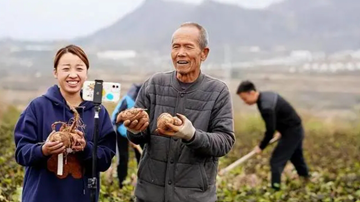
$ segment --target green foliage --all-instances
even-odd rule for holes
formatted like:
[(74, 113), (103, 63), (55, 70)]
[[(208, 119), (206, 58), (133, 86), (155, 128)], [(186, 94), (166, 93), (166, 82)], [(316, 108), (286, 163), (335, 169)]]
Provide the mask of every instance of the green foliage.
[[(286, 201), (295, 202), (310, 201), (349, 202), (360, 201), (360, 127), (356, 124), (338, 122), (334, 123), (328, 123), (309, 117), (304, 117), (304, 123), (306, 134), (304, 145), (305, 157), (312, 174), (312, 180), (305, 184), (303, 180), (298, 178), (296, 172), (290, 163), (285, 169), (282, 178), (281, 191), (275, 192), (269, 188), (270, 173), (269, 160), (271, 153), (275, 145), (269, 145), (262, 154), (255, 156), (223, 177), (219, 178), (218, 195), (219, 201), (238, 201), (253, 202)], [(0, 201), (17, 201), (21, 190), (24, 169), (15, 162), (14, 154), (15, 148), (13, 137), (13, 128), (19, 116), (19, 112), (15, 108), (9, 107), (3, 112), (0, 127), (0, 180), (1, 184), (0, 193)], [(259, 116), (237, 116), (235, 123), (236, 135), (237, 139), (233, 149), (227, 156), (221, 159), (219, 169), (225, 167), (252, 150), (263, 136), (264, 124)], [(100, 201), (105, 202), (133, 201), (132, 196), (134, 188), (131, 182), (131, 175), (136, 174), (136, 162), (132, 152), (130, 152), (130, 165), (127, 183), (123, 189), (119, 189), (114, 165), (114, 172), (109, 181), (105, 176), (102, 172)], [(113, 158), (114, 164), (118, 159)]]
[[(310, 168), (312, 176), (311, 181), (307, 183), (297, 177), (296, 171), (290, 164), (285, 168), (282, 179), (282, 190), (278, 192), (273, 192), (269, 187), (270, 174), (269, 159), (272, 151), (275, 145), (268, 146), (262, 154), (250, 159), (240, 167), (236, 168), (231, 172), (222, 180), (218, 190), (219, 201), (337, 201), (342, 202), (351, 201), (355, 201), (360, 198), (360, 155), (359, 151), (360, 145), (360, 131), (357, 125), (346, 124), (339, 122), (327, 124), (321, 121), (313, 118), (307, 117), (304, 123), (306, 136), (304, 142), (304, 146), (305, 158)], [(263, 136), (264, 127), (259, 122), (260, 118), (256, 116), (252, 117), (247, 116), (245, 117), (239, 117), (236, 122), (237, 139), (236, 144), (233, 149), (226, 157), (222, 159), (222, 167), (226, 166), (247, 153), (258, 143)], [(258, 184), (252, 187), (239, 183), (240, 179), (244, 181), (252, 174), (258, 178)], [(243, 173), (243, 178), (238, 176)], [(258, 125), (254, 130), (254, 124)]]
[(21, 186), (23, 178), (23, 168), (16, 163), (14, 156), (15, 146), (13, 138), (13, 128), (19, 116), (19, 112), (13, 107), (8, 107), (2, 114), (2, 119), (0, 123), (0, 145), (1, 143), (0, 152), (0, 180), (1, 184), (0, 191), (0, 201), (17, 201), (15, 194), (18, 188)]

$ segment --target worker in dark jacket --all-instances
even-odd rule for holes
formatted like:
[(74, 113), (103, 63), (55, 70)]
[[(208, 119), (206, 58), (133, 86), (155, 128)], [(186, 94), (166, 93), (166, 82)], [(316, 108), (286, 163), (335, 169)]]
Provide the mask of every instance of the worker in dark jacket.
[(295, 167), (299, 176), (301, 176), (307, 179), (309, 175), (307, 166), (303, 156), (303, 146), (304, 132), (301, 119), (292, 106), (282, 97), (278, 94), (273, 92), (261, 92), (257, 91), (254, 84), (249, 81), (242, 81), (237, 89), (237, 93), (244, 102), (249, 105), (257, 104), (259, 110), (266, 125), (266, 131), (264, 137), (258, 146), (257, 145), (254, 149), (258, 154), (267, 147), (276, 130), (282, 135), (278, 144), (274, 150), (270, 161), (271, 171), (271, 186), (276, 190), (280, 190), (281, 174), (288, 160), (290, 160)]
[[(136, 144), (145, 143), (144, 152), (139, 164), (138, 177), (135, 193), (138, 202), (217, 202), (216, 189), (216, 180), (219, 158), (227, 154), (232, 148), (235, 141), (234, 133), (232, 104), (229, 89), (225, 83), (201, 72), (200, 67), (202, 62), (206, 59), (209, 52), (207, 33), (203, 27), (195, 23), (184, 23), (174, 33), (172, 39), (172, 50), (171, 55), (175, 71), (158, 73), (147, 79), (140, 90), (134, 107), (147, 109), (148, 115), (145, 111), (140, 115), (141, 119), (125, 120), (123, 124), (127, 127), (129, 140)], [(179, 126), (167, 123), (168, 130), (157, 129), (157, 119), (164, 111), (174, 116), (178, 116), (183, 123)]]
[[(127, 109), (134, 107), (136, 98), (138, 94), (142, 84), (133, 84), (128, 91), (122, 98), (117, 105), (113, 111), (111, 119), (116, 131), (117, 135), (117, 151), (118, 157), (117, 172), (117, 176), (119, 181), (119, 185), (120, 189), (123, 187), (123, 183), (126, 178), (128, 172), (129, 150), (129, 143), (133, 144), (127, 140), (127, 131), (124, 125), (116, 122), (116, 118), (119, 113)], [(141, 155), (139, 151), (134, 147), (135, 156), (138, 163)]]

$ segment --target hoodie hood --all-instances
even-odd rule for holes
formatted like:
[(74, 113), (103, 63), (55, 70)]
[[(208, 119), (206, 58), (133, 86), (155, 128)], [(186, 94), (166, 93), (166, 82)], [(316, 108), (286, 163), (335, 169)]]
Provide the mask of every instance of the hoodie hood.
[[(53, 85), (55, 86), (50, 87), (44, 95), (44, 97), (45, 97), (50, 100), (56, 105), (58, 105), (63, 107), (66, 109), (70, 110), (69, 106), (66, 103), (66, 101), (62, 95), (60, 91), (60, 89), (57, 85)], [(78, 108), (82, 108), (85, 110), (91, 110), (94, 106), (94, 104), (92, 102), (88, 101), (83, 101)], [(82, 96), (82, 91), (81, 89), (80, 95)]]
[[(66, 119), (66, 114), (69, 113), (73, 113), (70, 108), (67, 104), (66, 101), (62, 95), (60, 91), (60, 89), (57, 85), (53, 85), (55, 86), (50, 87), (47, 91), (43, 96), (51, 101), (54, 105), (62, 108), (62, 116), (65, 121)], [(91, 110), (94, 106), (94, 104), (92, 102), (88, 101), (83, 101), (79, 106), (75, 107), (79, 114), (82, 119), (85, 112), (86, 111)], [(82, 95), (82, 90), (80, 93), (81, 97)]]

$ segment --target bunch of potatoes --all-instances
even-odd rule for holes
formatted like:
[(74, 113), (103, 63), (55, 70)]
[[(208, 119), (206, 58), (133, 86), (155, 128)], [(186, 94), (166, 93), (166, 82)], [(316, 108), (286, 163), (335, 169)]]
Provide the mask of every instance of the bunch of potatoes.
[[(165, 112), (165, 113), (160, 114), (158, 118), (157, 119), (157, 126), (158, 130), (160, 128), (165, 130), (169, 130), (169, 128), (165, 125), (168, 123), (178, 126), (181, 126), (182, 124), (182, 120), (176, 116), (172, 116), (171, 114)], [(146, 119), (147, 118), (147, 114), (143, 113), (140, 113), (145, 109), (139, 108), (133, 108), (122, 111), (118, 114), (120, 120), (139, 120), (139, 121), (144, 118)]]

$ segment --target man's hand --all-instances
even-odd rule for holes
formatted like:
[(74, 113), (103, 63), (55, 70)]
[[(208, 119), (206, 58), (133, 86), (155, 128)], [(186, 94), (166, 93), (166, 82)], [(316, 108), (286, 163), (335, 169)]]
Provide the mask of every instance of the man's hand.
[(276, 132), (274, 136), (274, 138), (279, 139), (281, 138), (281, 134), (278, 132)]
[(130, 141), (128, 141), (130, 146), (134, 148), (136, 148), (136, 145)]
[(124, 125), (127, 129), (128, 130), (133, 133), (136, 134), (143, 131), (148, 127), (149, 123), (149, 117), (146, 111), (141, 111), (137, 116), (129, 120), (125, 120), (123, 123)]
[(256, 154), (260, 154), (262, 151), (260, 147), (258, 146), (257, 145), (254, 149), (254, 150)]
[(181, 119), (183, 124), (179, 126), (174, 125), (170, 123), (166, 123), (166, 126), (170, 129), (168, 130), (164, 130), (160, 128), (156, 129), (156, 132), (163, 135), (167, 135), (167, 136), (180, 138), (185, 140), (188, 141), (192, 139), (194, 135), (196, 130), (193, 126), (190, 120), (188, 120), (185, 116), (181, 114), (177, 114), (177, 116)]
[(145, 109), (139, 108), (129, 108), (131, 109), (124, 110), (120, 112), (117, 116), (116, 121), (116, 123), (120, 123), (125, 121), (128, 120), (132, 121), (141, 119), (142, 118), (146, 116), (148, 117), (147, 112), (146, 114)]
[(57, 141), (55, 142), (46, 141), (44, 145), (42, 145), (42, 153), (46, 156), (47, 156), (55, 154), (59, 154), (65, 152), (65, 147), (62, 142)]

